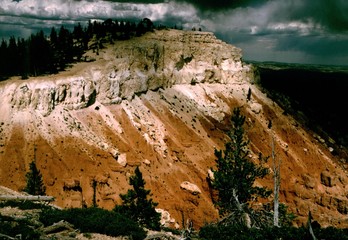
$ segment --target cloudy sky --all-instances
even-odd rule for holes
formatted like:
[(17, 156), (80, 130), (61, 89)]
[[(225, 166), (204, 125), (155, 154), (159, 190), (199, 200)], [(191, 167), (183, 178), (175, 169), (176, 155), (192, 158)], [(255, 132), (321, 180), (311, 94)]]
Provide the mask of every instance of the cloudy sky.
[(220, 38), (243, 49), (244, 59), (249, 60), (325, 64), (348, 65), (348, 0), (178, 0), (174, 1), (164, 0), (121, 0), (117, 1), (105, 0), (0, 0), (0, 38), (7, 38), (12, 35), (25, 37), (40, 29), (49, 29), (53, 26), (63, 25), (70, 26), (78, 22), (84, 23), (90, 19), (133, 19), (137, 21), (142, 18), (147, 17), (156, 23), (160, 23), (170, 26), (176, 25), (188, 29), (201, 27), (205, 31), (212, 31)]

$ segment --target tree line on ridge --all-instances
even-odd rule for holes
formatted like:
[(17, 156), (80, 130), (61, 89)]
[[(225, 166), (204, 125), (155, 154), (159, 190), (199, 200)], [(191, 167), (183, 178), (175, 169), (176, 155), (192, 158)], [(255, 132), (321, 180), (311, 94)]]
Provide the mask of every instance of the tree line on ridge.
[[(137, 23), (129, 21), (120, 21), (108, 19), (103, 22), (93, 21), (89, 21), (85, 28), (81, 24), (75, 25), (72, 31), (62, 25), (59, 29), (53, 27), (48, 37), (42, 30), (30, 36), (26, 39), (22, 38), (17, 38), (13, 36), (7, 41), (3, 39), (0, 44), (0, 81), (4, 80), (12, 76), (21, 76), (22, 79), (26, 79), (31, 76), (37, 76), (45, 74), (54, 74), (64, 70), (71, 64), (76, 62), (83, 61), (83, 54), (90, 48), (100, 49), (102, 46), (103, 41), (125, 40), (136, 36), (140, 36), (147, 32), (155, 29), (151, 19), (145, 18)], [(92, 46), (88, 45), (93, 38), (96, 43)]]

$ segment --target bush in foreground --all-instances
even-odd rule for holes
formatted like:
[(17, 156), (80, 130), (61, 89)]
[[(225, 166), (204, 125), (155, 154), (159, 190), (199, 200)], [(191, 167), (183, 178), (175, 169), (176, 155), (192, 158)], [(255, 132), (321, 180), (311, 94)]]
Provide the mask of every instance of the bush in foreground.
[(22, 210), (40, 209), (48, 208), (49, 206), (42, 203), (40, 203), (29, 201), (19, 201), (10, 200), (6, 201), (0, 202), (0, 208), (9, 207), (16, 208), (16, 207)]
[[(0, 233), (11, 237), (16, 237), (16, 235), (21, 235), (21, 239), (25, 240), (26, 239), (39, 239), (40, 235), (40, 233), (31, 227), (29, 222), (25, 219), (21, 220), (15, 220), (11, 217), (5, 216), (0, 215)], [(5, 238), (0, 238), (1, 239), (8, 239), (4, 237)]]
[(112, 236), (130, 236), (133, 240), (140, 239), (144, 239), (146, 236), (146, 232), (133, 221), (118, 213), (111, 211), (106, 210), (99, 208), (87, 208), (83, 209), (77, 208), (73, 208), (71, 209), (60, 210), (54, 209), (44, 210), (40, 217), (40, 221), (46, 226), (52, 225), (54, 223), (64, 220), (74, 225), (74, 227), (79, 229), (82, 233), (98, 233), (107, 235)]
[[(242, 227), (235, 225), (224, 225), (210, 224), (201, 228), (199, 235), (201, 239), (206, 240), (216, 240), (220, 239), (227, 240), (280, 240), (278, 239), (287, 240), (292, 240), (297, 239), (306, 240), (310, 240), (314, 239), (310, 235), (308, 229), (305, 227), (295, 228), (297, 227), (272, 227), (260, 229), (252, 228)], [(326, 228), (313, 229), (317, 238), (317, 239), (334, 240), (340, 239), (341, 240), (348, 240), (348, 229), (339, 229), (331, 227)]]

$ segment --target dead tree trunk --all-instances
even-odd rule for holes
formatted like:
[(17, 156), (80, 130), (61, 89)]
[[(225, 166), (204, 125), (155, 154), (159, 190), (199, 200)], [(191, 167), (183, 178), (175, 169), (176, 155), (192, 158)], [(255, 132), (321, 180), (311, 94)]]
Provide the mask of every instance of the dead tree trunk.
[(0, 239), (9, 240), (14, 240), (16, 239), (12, 237), (7, 235), (3, 234), (0, 233)]
[(246, 226), (247, 228), (251, 228), (251, 220), (249, 214), (243, 210), (243, 205), (240, 203), (235, 189), (233, 189), (233, 196), (236, 203), (236, 204), (238, 211), (242, 213), (242, 219), (241, 219), (245, 227)]
[(45, 234), (49, 234), (61, 232), (67, 230), (72, 232), (75, 231), (74, 226), (68, 222), (62, 220), (58, 222), (53, 224), (53, 225), (47, 227), (43, 229), (43, 231)]
[(309, 210), (308, 217), (308, 224), (307, 222), (308, 226), (308, 229), (311, 236), (313, 240), (317, 240), (316, 236), (315, 235), (311, 224), (312, 220), (311, 212)]
[(0, 195), (0, 201), (33, 201), (46, 202), (50, 202), (54, 201), (54, 197), (50, 196), (32, 196), (34, 195), (27, 196), (23, 196), (5, 195)]
[(279, 159), (277, 159), (275, 149), (274, 137), (272, 134), (272, 159), (273, 163), (274, 181), (274, 226), (278, 227), (280, 226), (279, 221), (279, 199), (280, 181), (280, 172), (281, 160)]

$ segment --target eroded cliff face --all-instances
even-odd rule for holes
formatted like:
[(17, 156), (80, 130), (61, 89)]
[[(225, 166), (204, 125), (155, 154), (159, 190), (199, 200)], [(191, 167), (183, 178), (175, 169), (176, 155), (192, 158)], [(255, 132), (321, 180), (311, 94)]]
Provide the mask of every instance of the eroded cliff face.
[(127, 41), (118, 42), (113, 46), (101, 52), (102, 58), (97, 65), (93, 63), (82, 72), (73, 76), (64, 77), (53, 81), (46, 81), (45, 77), (40, 78), (36, 81), (25, 81), (20, 84), (16, 83), (8, 86), (6, 90), (10, 103), (16, 110), (31, 109), (39, 112), (44, 116), (49, 115), (56, 106), (61, 105), (71, 110), (81, 109), (90, 106), (97, 101), (103, 104), (118, 104), (124, 99), (132, 99), (135, 94), (144, 93), (150, 90), (156, 90), (160, 88), (166, 88), (178, 84), (215, 83), (227, 83), (246, 81), (255, 77), (250, 65), (243, 64), (241, 60), (242, 55), (240, 49), (219, 40), (211, 33), (175, 31), (171, 31), (159, 31), (155, 33), (149, 33), (141, 38), (137, 38)]
[[(52, 76), (45, 76), (22, 81), (15, 79), (0, 83), (0, 184), (19, 191), (25, 186), (25, 174), (31, 161), (35, 159), (43, 175), (48, 194), (56, 197), (56, 204), (65, 207), (78, 207), (92, 204), (93, 191), (91, 183), (97, 180), (97, 195), (98, 205), (110, 209), (120, 202), (119, 194), (126, 192), (129, 187), (128, 178), (133, 173), (135, 166), (139, 166), (160, 210), (166, 218), (165, 222), (173, 227), (181, 224), (183, 218), (193, 220), (195, 228), (217, 219), (218, 215), (212, 201), (213, 192), (208, 183), (209, 169), (215, 166), (214, 148), (222, 149), (227, 138), (224, 132), (229, 129), (230, 115), (234, 107), (241, 106), (247, 118), (246, 130), (250, 141), (250, 158), (257, 162), (259, 151), (266, 155), (271, 155), (271, 140), (274, 136), (277, 155), (282, 160), (281, 173), (281, 201), (287, 204), (298, 217), (297, 224), (305, 223), (309, 209), (315, 219), (324, 226), (331, 225), (348, 227), (347, 175), (345, 171), (318, 136), (309, 133), (266, 96), (252, 83), (257, 80), (252, 67), (241, 62), (241, 50), (217, 39), (210, 33), (165, 30), (147, 34), (140, 38), (117, 42), (99, 51), (99, 55), (89, 52), (90, 57), (96, 58), (95, 62), (77, 64), (65, 72)], [(258, 183), (272, 188), (272, 175)], [(246, 98), (249, 88), (252, 92), (251, 100)], [(268, 121), (272, 120), (273, 129), (268, 129)], [(272, 168), (272, 162), (267, 165)]]

